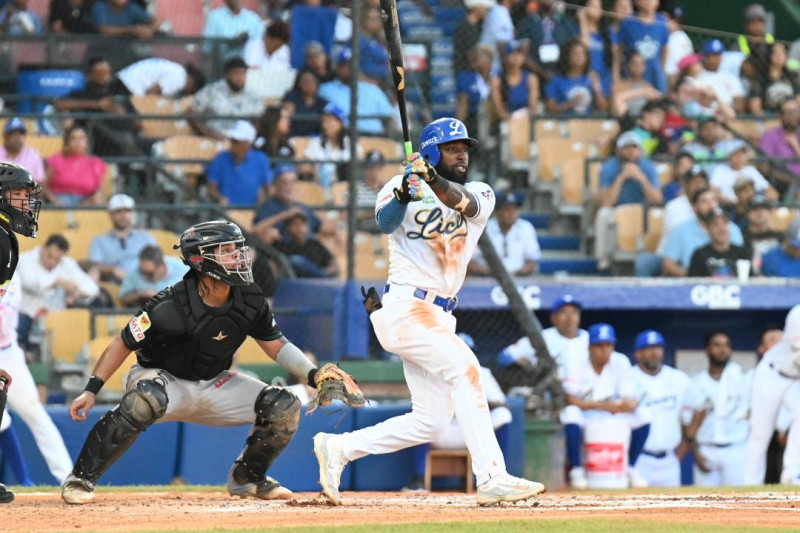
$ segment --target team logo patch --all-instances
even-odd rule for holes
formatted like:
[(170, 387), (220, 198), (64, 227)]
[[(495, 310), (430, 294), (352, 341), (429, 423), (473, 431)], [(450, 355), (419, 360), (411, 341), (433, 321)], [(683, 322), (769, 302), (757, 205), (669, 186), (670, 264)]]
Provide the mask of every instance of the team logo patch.
[(128, 326), (131, 334), (137, 342), (142, 341), (145, 337), (145, 333), (151, 326), (151, 321), (146, 311), (142, 313), (142, 314), (131, 319)]
[(485, 190), (480, 193), (488, 200), (491, 200), (493, 195), (492, 191), (490, 190)]

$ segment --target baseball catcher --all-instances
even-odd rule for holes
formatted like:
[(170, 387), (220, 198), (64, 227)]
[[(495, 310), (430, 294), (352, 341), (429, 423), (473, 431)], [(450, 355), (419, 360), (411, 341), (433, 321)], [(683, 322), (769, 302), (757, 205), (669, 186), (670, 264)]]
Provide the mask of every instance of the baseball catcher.
[(182, 421), (217, 426), (254, 424), (244, 447), (228, 474), (227, 489), (230, 495), (270, 500), (290, 498), (291, 491), (265, 473), (292, 438), (299, 424), (300, 402), (289, 389), (272, 386), (230, 370), (234, 355), (247, 336), (253, 337), (266, 354), (299, 379), (316, 387), (315, 403), (322, 405), (336, 398), (363, 406), (363, 397), (351, 377), (337, 367), (317, 369), (280, 331), (266, 297), (252, 279), (252, 255), (238, 226), (226, 221), (211, 221), (191, 226), (181, 236), (179, 246), (183, 260), (191, 268), (182, 281), (164, 290), (147, 302), (102, 354), (83, 393), (69, 407), (70, 416), (77, 422), (85, 419), (103, 385), (133, 350), (137, 359), (130, 372), (126, 391), (119, 404), (100, 419), (90, 432), (73, 469), (62, 485), (62, 497), (68, 504), (84, 504), (94, 501), (94, 483), (130, 446), (142, 431), (155, 422)]

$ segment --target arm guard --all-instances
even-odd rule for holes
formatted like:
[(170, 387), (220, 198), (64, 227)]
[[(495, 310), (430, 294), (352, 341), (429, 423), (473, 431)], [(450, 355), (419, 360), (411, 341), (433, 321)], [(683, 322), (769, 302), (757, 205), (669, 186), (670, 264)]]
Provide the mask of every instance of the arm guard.
[(376, 222), (382, 233), (387, 234), (393, 233), (401, 224), (406, 212), (406, 205), (402, 204), (394, 197), (390, 202), (381, 208), (376, 215)]

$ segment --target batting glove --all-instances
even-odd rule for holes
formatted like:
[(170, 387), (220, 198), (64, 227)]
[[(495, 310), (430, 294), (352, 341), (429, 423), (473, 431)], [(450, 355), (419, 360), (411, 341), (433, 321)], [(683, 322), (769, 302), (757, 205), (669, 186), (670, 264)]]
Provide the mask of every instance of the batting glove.
[(394, 197), (402, 204), (408, 204), (409, 202), (421, 200), (423, 196), (422, 185), (418, 175), (414, 174), (405, 174), (400, 188), (393, 189)]
[(413, 153), (406, 162), (404, 173), (405, 175), (414, 174), (418, 175), (422, 179), (429, 184), (435, 182), (438, 178), (438, 174), (434, 168), (419, 153)]

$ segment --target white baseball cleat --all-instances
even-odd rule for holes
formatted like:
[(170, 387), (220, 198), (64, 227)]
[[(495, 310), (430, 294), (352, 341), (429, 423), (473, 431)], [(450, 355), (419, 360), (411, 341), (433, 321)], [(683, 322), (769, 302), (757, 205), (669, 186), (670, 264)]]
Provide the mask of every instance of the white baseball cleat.
[(544, 485), (540, 483), (512, 476), (508, 473), (504, 473), (493, 477), (477, 487), (477, 503), (482, 506), (487, 506), (502, 502), (513, 502), (527, 499), (532, 497), (545, 491)]
[(570, 470), (569, 475), (570, 487), (577, 490), (585, 490), (589, 488), (589, 486), (586, 472), (584, 467), (574, 467)]
[(62, 485), (62, 499), (68, 504), (80, 505), (94, 502), (94, 486), (90, 481), (76, 477), (74, 474), (70, 473), (64, 481)]
[(628, 476), (630, 488), (648, 488), (649, 484), (647, 480), (633, 467), (629, 467), (628, 472)]
[(337, 505), (341, 505), (341, 498), (339, 492), (340, 479), (342, 472), (348, 461), (344, 457), (342, 446), (342, 436), (323, 433), (319, 433), (313, 438), (314, 446), (314, 453), (319, 463), (320, 471), (320, 475), (319, 482), (322, 486), (323, 492), (332, 504)]

